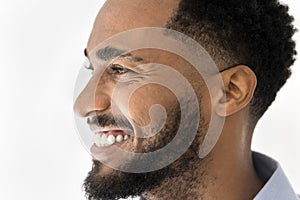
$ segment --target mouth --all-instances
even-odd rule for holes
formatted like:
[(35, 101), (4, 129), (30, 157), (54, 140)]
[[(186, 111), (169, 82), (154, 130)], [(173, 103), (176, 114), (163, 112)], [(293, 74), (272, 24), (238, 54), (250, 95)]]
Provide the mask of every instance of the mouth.
[(96, 132), (95, 133), (93, 140), (95, 146), (100, 147), (107, 147), (111, 146), (115, 144), (120, 144), (124, 142), (130, 138), (132, 133), (132, 131), (131, 130), (121, 129), (115, 129), (109, 128), (111, 129), (107, 129)]
[(94, 160), (107, 161), (107, 162), (113, 158), (118, 158), (118, 156), (120, 156), (116, 151), (115, 147), (121, 148), (122, 146), (127, 144), (130, 140), (131, 137), (132, 139), (133, 132), (132, 130), (126, 129), (122, 129), (115, 127), (110, 127), (108, 128), (98, 128), (93, 130), (94, 133), (93, 144), (90, 149), (91, 154)]

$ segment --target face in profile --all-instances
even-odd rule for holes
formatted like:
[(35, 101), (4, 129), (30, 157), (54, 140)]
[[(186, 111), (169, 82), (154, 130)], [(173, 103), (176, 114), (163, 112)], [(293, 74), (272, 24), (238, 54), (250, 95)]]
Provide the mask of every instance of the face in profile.
[[(202, 81), (201, 77), (193, 67), (183, 59), (172, 53), (157, 49), (143, 49), (125, 53), (122, 49), (110, 46), (104, 48), (95, 48), (89, 55), (90, 63), (87, 70), (92, 70), (92, 75), (87, 85), (76, 100), (74, 108), (77, 114), (86, 119), (87, 123), (94, 134), (94, 143), (91, 147), (91, 154), (94, 160), (93, 168), (85, 182), (85, 189), (89, 197), (99, 199), (106, 198), (111, 199), (125, 197), (131, 195), (138, 195), (147, 190), (154, 188), (167, 177), (178, 176), (188, 167), (188, 163), (198, 158), (198, 143), (203, 136), (203, 132), (208, 128), (203, 116), (198, 122), (196, 117), (200, 109), (196, 109), (200, 101), (207, 101), (205, 97), (205, 84), (198, 84)], [(160, 167), (156, 170), (150, 170), (145, 173), (128, 173), (136, 168), (137, 163), (141, 166), (159, 166), (164, 163), (160, 158), (155, 158), (142, 160), (143, 156), (137, 157), (129, 153), (147, 154), (151, 152), (158, 151), (171, 143), (175, 143), (168, 153), (163, 155), (162, 159), (173, 156), (184, 143), (192, 143), (196, 134), (196, 139), (193, 145), (169, 166)], [(182, 122), (182, 111), (185, 111), (185, 124), (181, 129), (186, 137), (174, 139)], [(187, 135), (191, 130), (190, 125), (199, 123), (199, 128), (194, 135)], [(198, 91), (196, 95), (197, 102), (193, 102), (189, 90)], [(183, 81), (179, 82), (182, 75), (190, 85), (185, 85)], [(209, 111), (209, 103), (205, 109)], [(105, 59), (111, 59), (107, 63)]]
[[(87, 196), (91, 199), (107, 199), (124, 198), (130, 195), (139, 195), (143, 192), (157, 187), (164, 179), (181, 175), (198, 156), (198, 146), (209, 123), (204, 119), (204, 115), (210, 116), (210, 103), (206, 88), (201, 76), (191, 64), (176, 54), (158, 49), (142, 49), (127, 51), (124, 47), (117, 44), (99, 45), (103, 39), (105, 35), (113, 36), (110, 30), (97, 31), (98, 26), (105, 27), (109, 18), (111, 22), (108, 11), (111, 3), (109, 0), (99, 13), (86, 52), (89, 62), (86, 70), (91, 70), (92, 76), (84, 89), (77, 98), (74, 107), (76, 114), (85, 119), (94, 135), (93, 144), (90, 149), (93, 160), (93, 167), (85, 181), (84, 185)], [(144, 159), (143, 155), (158, 151), (170, 144), (174, 145), (163, 156)], [(155, 170), (146, 170), (142, 173), (132, 173), (138, 164), (143, 167), (153, 166)], [(127, 29), (124, 23), (118, 23), (115, 34)], [(182, 120), (186, 122), (180, 129), (184, 137), (175, 138)], [(161, 16), (160, 20), (156, 22), (159, 27), (165, 23), (166, 16)], [(144, 17), (144, 26), (149, 26), (153, 23), (151, 19)], [(205, 111), (200, 113), (201, 117), (199, 120), (200, 102), (205, 104)], [(165, 165), (165, 161), (179, 154), (172, 163)], [(148, 35), (135, 37), (134, 41), (145, 40)], [(192, 130), (191, 124), (195, 134), (187, 135)], [(180, 146), (187, 146), (183, 153)], [(133, 155), (143, 154), (139, 157)], [(182, 114), (184, 110), (184, 120)]]

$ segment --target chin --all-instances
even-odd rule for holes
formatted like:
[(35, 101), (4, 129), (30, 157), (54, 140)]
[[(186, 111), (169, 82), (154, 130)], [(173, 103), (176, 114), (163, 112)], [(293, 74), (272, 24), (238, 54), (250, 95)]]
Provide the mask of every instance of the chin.
[(131, 173), (123, 172), (113, 169), (102, 164), (101, 162), (94, 160), (92, 170), (89, 172), (87, 177), (84, 182), (83, 187), (86, 193), (86, 197), (90, 200), (110, 200), (123, 198), (127, 198), (130, 196), (139, 196), (144, 192), (152, 189), (160, 185), (160, 184), (166, 177), (170, 177), (174, 173), (173, 170), (168, 167), (152, 172), (144, 173)]

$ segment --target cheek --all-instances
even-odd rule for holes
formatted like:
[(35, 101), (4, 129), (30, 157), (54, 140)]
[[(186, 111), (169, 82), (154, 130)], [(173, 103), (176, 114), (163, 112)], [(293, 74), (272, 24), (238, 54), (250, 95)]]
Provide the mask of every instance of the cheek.
[[(136, 90), (131, 97), (129, 103), (129, 112), (132, 119), (140, 126), (144, 126), (148, 125), (151, 121), (149, 113), (150, 110), (153, 105), (157, 104), (163, 107), (167, 113), (167, 114), (178, 105), (178, 102), (176, 96), (167, 88), (160, 85), (154, 84), (148, 84)], [(153, 116), (158, 118), (161, 116)]]

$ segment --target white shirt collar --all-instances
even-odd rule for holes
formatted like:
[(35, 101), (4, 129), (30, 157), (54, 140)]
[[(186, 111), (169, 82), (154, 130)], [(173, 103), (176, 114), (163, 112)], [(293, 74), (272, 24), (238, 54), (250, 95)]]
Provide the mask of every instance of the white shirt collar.
[(262, 154), (255, 152), (253, 152), (253, 161), (258, 175), (265, 184), (264, 186), (254, 199), (255, 200), (299, 200), (290, 183), (279, 164), (274, 160)]

